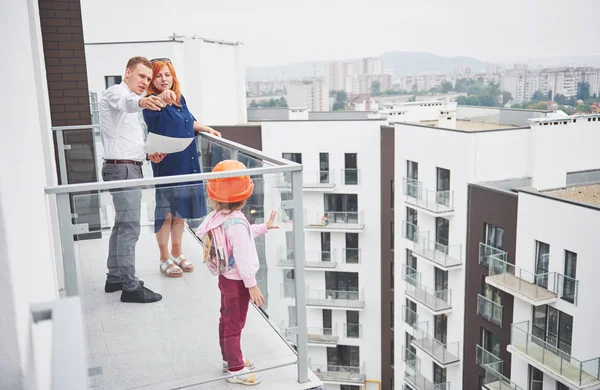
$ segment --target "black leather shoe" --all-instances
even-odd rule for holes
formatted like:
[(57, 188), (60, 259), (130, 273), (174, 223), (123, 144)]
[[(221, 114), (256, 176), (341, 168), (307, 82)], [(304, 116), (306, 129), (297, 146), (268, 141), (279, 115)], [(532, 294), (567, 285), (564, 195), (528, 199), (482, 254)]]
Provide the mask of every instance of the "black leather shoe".
[[(120, 282), (109, 283), (108, 280), (105, 284), (105, 291), (106, 293), (110, 293), (122, 290), (122, 283)], [(144, 282), (140, 280), (139, 283), (140, 286), (144, 286)]]
[(159, 301), (162, 299), (162, 295), (155, 293), (147, 288), (140, 285), (139, 288), (133, 291), (127, 291), (123, 290), (121, 297), (121, 302), (140, 303), (150, 303)]

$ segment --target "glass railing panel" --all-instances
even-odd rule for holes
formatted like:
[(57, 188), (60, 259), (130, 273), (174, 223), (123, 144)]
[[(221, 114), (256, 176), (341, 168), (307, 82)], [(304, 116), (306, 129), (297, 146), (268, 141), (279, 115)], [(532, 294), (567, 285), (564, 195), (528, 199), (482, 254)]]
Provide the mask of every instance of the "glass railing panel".
[(492, 258), (503, 261), (507, 261), (507, 252), (493, 247), (480, 242), (479, 245), (479, 264), (487, 266), (489, 265), (489, 259)]
[(353, 324), (348, 323), (344, 324), (345, 333), (345, 337), (348, 338), (358, 339), (362, 338), (362, 325), (360, 324)]
[(402, 222), (403, 232), (403, 237), (411, 241), (416, 242), (418, 238), (419, 234), (419, 229), (418, 225), (405, 221)]
[(305, 216), (305, 221), (306, 227), (330, 227), (335, 228), (336, 225), (361, 225), (361, 212), (357, 211), (344, 211), (346, 212), (330, 211), (318, 212), (306, 211)]
[[(76, 236), (75, 251), (80, 278), (79, 283), (86, 326), (86, 337), (89, 368), (102, 368), (102, 374), (90, 378), (97, 386), (108, 385), (121, 388), (175, 383), (188, 385), (224, 378), (227, 374), (222, 372), (221, 352), (218, 343), (221, 293), (217, 285), (218, 278), (212, 275), (203, 263), (203, 246), (192, 232), (212, 209), (206, 201), (204, 183), (196, 182), (191, 184), (150, 186), (139, 189), (123, 189), (73, 195), (74, 223), (86, 223), (88, 213), (98, 215), (98, 228), (93, 234), (87, 233)], [(296, 364), (298, 357), (286, 339), (279, 324), (286, 324), (285, 328), (295, 328), (297, 316), (293, 273), (277, 266), (281, 259), (279, 248), (288, 231), (293, 233), (293, 224), (282, 225), (277, 217), (279, 228), (255, 238), (259, 264), (256, 280), (265, 300), (264, 306), (259, 309), (250, 304), (243, 340), (244, 353), (253, 357), (255, 364), (267, 369)], [(251, 224), (264, 223), (272, 210), (280, 210), (282, 198), (276, 184), (281, 175), (252, 176), (255, 191), (241, 211)], [(120, 302), (122, 291), (105, 292), (108, 265), (116, 275), (117, 280), (127, 274), (119, 264), (135, 264), (135, 276), (144, 282), (144, 287), (162, 295), (161, 301), (145, 304)], [(175, 278), (165, 276), (159, 269), (161, 255), (157, 241), (165, 231), (177, 243), (177, 229), (181, 229), (181, 248), (188, 260), (194, 264), (194, 270)], [(182, 214), (184, 225), (167, 225), (170, 212)], [(126, 287), (140, 283), (126, 278)], [(167, 254), (178, 249), (168, 245)], [(164, 367), (179, 367), (179, 370), (164, 370)], [(189, 337), (200, 333), (207, 337)], [(198, 358), (207, 363), (198, 366)]]
[(429, 234), (424, 233), (417, 236), (413, 247), (413, 252), (433, 262), (442, 266), (451, 267), (461, 265), (463, 256), (462, 251), (462, 244), (450, 245), (445, 245), (437, 242), (429, 238)]
[(449, 190), (438, 191), (430, 189), (424, 188), (421, 182), (413, 179), (403, 178), (404, 193), (406, 196), (406, 202), (436, 213), (451, 212), (454, 208), (454, 192)]
[(502, 326), (503, 310), (503, 306), (479, 294), (478, 295), (478, 303), (477, 310), (479, 315), (485, 318), (489, 321), (497, 325)]
[(343, 258), (344, 263), (349, 264), (360, 264), (361, 262), (361, 252), (360, 248), (342, 248)]
[(364, 374), (364, 368), (359, 366), (347, 366), (323, 364), (310, 364), (310, 368), (316, 375), (320, 379), (325, 382), (353, 382), (360, 383), (364, 382), (365, 375)]
[(416, 328), (413, 329), (413, 346), (420, 348), (430, 355), (441, 364), (448, 364), (459, 361), (460, 346), (460, 342), (444, 343), (441, 342), (431, 335), (427, 333), (427, 331), (422, 324), (418, 324)]
[(313, 289), (308, 286), (307, 285), (306, 294), (307, 305), (312, 306), (337, 307), (358, 308), (362, 308), (364, 305), (363, 290), (360, 291), (356, 290), (327, 290)]
[(403, 321), (412, 327), (415, 327), (419, 321), (418, 320), (418, 314), (414, 311), (404, 305), (402, 305), (402, 316)]

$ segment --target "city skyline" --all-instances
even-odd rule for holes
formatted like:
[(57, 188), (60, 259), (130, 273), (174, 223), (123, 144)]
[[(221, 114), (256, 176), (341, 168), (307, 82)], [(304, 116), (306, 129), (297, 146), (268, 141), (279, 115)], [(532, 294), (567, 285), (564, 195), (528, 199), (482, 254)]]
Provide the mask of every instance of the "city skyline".
[[(411, 2), (402, 5), (386, 0), (364, 7), (348, 7), (346, 2), (332, 1), (325, 5), (312, 0), (302, 3), (282, 3), (271, 0), (262, 0), (247, 4), (239, 1), (199, 4), (186, 0), (181, 0), (166, 8), (156, 0), (148, 0), (143, 10), (135, 4), (110, 0), (99, 2), (84, 0), (82, 4), (85, 42), (165, 39), (175, 32), (179, 35), (197, 35), (203, 37), (244, 42), (247, 67), (271, 66), (315, 60), (332, 61), (338, 59), (377, 56), (387, 51), (429, 52), (444, 56), (469, 56), (488, 62), (523, 62), (533, 58), (584, 56), (592, 54), (586, 36), (600, 35), (600, 26), (594, 18), (600, 10), (600, 3), (589, 0), (569, 4), (569, 14), (577, 17), (564, 17), (564, 3), (556, 1), (537, 1), (525, 3), (509, 0), (501, 8), (473, 0), (454, 1), (436, 0), (426, 6)], [(107, 20), (104, 15), (114, 21), (110, 30), (97, 35), (97, 24)], [(141, 21), (136, 24), (131, 23), (132, 15)], [(394, 37), (382, 40), (382, 36)]]

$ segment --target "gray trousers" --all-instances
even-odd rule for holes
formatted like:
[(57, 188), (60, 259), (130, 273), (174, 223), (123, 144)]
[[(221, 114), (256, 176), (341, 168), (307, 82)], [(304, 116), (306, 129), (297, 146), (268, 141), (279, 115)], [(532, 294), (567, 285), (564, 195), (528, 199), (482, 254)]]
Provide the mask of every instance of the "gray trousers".
[[(131, 190), (111, 190), (115, 214), (115, 220), (109, 242), (109, 250), (107, 264), (108, 271), (107, 276), (108, 283), (122, 282), (124, 291), (132, 291), (138, 288), (139, 282), (135, 276), (135, 247), (139, 238), (140, 230), (141, 189)], [(105, 164), (102, 168), (103, 181), (110, 181), (143, 178), (142, 167), (131, 164)]]

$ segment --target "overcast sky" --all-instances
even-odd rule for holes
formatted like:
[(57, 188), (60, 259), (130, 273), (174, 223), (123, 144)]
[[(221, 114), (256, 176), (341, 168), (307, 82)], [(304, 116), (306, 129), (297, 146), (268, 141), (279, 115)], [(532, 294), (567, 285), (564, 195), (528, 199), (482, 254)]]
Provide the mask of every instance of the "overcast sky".
[(202, 37), (244, 42), (247, 66), (266, 66), (314, 60), (328, 60), (376, 56), (388, 51), (422, 51), (447, 56), (468, 56), (491, 62), (516, 61), (542, 57), (596, 55), (600, 54), (600, 47), (597, 43), (600, 36), (600, 0), (429, 0), (413, 1), (391, 0), (352, 1), (324, 0), (161, 0), (81, 0), (85, 38), (86, 42), (165, 39), (175, 31), (179, 36), (196, 34)]

